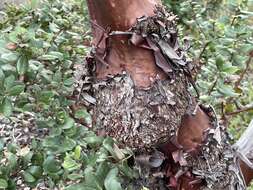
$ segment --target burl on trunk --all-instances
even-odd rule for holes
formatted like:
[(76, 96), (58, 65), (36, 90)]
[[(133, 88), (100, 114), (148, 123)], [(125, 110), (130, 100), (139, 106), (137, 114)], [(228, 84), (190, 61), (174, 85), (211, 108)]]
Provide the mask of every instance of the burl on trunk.
[[(134, 148), (143, 148), (150, 147), (165, 140), (175, 135), (176, 129), (180, 124), (181, 118), (190, 106), (193, 106), (193, 99), (187, 89), (188, 85), (188, 80), (184, 73), (183, 69), (179, 67), (174, 70), (168, 65), (168, 74), (163, 71), (164, 67), (160, 67), (157, 65), (166, 64), (160, 51), (158, 57), (154, 57), (156, 45), (149, 39), (145, 39), (145, 35), (149, 35), (155, 26), (150, 20), (144, 20), (150, 16), (154, 16), (156, 7), (161, 2), (157, 1), (136, 1), (132, 0), (116, 1), (98, 1), (88, 1), (89, 10), (91, 17), (91, 24), (94, 37), (93, 44), (95, 48), (96, 71), (95, 94), (97, 101), (96, 107), (94, 111), (94, 115), (96, 127), (106, 131), (107, 134), (116, 138), (122, 143)], [(178, 45), (177, 41), (175, 25), (170, 25), (174, 32), (171, 36), (171, 49)], [(137, 23), (137, 18), (140, 18), (138, 27), (137, 25), (135, 29), (131, 28)], [(175, 17), (171, 14), (171, 23)], [(158, 63), (159, 56), (161, 61)], [(152, 45), (155, 46), (152, 50)]]
[[(232, 158), (228, 158), (215, 162), (220, 157), (225, 157), (229, 154), (235, 154), (227, 141), (227, 136), (224, 128), (220, 126), (212, 109), (198, 106), (194, 96), (187, 90), (190, 84), (194, 85), (190, 75), (191, 63), (186, 57), (187, 45), (179, 46), (176, 25), (176, 16), (166, 11), (162, 6), (160, 0), (87, 0), (93, 35), (93, 48), (91, 61), (95, 66), (93, 92), (97, 102), (93, 110), (93, 117), (95, 130), (113, 137), (124, 146), (128, 146), (143, 153), (149, 151), (156, 147), (160, 149), (165, 154), (167, 162), (172, 161), (164, 165), (166, 185), (174, 189), (197, 189), (208, 184), (210, 188), (223, 189), (237, 185), (229, 183), (231, 179), (238, 180), (238, 189), (242, 189), (243, 183), (239, 175), (233, 171), (226, 173), (229, 165), (237, 167)], [(213, 160), (214, 166), (209, 166), (208, 159)], [(214, 170), (218, 170), (220, 165), (221, 169), (218, 177)], [(223, 181), (221, 185), (214, 184)]]

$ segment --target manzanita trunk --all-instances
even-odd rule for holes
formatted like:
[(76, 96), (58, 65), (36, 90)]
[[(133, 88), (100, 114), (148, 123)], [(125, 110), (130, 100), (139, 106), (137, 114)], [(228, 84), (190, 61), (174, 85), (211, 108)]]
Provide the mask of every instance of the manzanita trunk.
[[(166, 11), (162, 6), (160, 0), (87, 0), (91, 21), (93, 37), (93, 50), (88, 60), (89, 64), (95, 64), (93, 88), (93, 94), (96, 99), (96, 104), (93, 110), (93, 125), (99, 134), (104, 134), (114, 137), (123, 146), (128, 146), (144, 154), (151, 152), (155, 148), (165, 154), (159, 158), (158, 154), (151, 155), (157, 159), (165, 159), (163, 165), (155, 166), (156, 171), (162, 172), (163, 184), (145, 184), (151, 189), (161, 189), (165, 188), (178, 189), (198, 189), (203, 188), (210, 189), (243, 189), (245, 186), (237, 160), (233, 158), (235, 152), (229, 144), (227, 135), (224, 127), (220, 126), (214, 111), (211, 107), (198, 106), (196, 99), (188, 90), (190, 83), (195, 87), (190, 73), (192, 65), (188, 60), (186, 54), (188, 49), (187, 44), (179, 46), (176, 25), (176, 16)], [(152, 182), (157, 181), (150, 178)], [(151, 162), (150, 166), (155, 167)]]
[[(97, 127), (126, 144), (134, 148), (147, 148), (168, 138), (168, 135), (176, 132), (175, 128), (180, 125), (181, 116), (184, 114), (189, 106), (193, 105), (192, 95), (187, 91), (188, 79), (184, 74), (183, 69), (178, 68), (174, 73), (169, 64), (163, 67), (162, 64), (167, 64), (162, 56), (161, 51), (157, 53), (160, 58), (159, 63), (154, 55), (156, 46), (150, 39), (145, 39), (145, 35), (152, 31), (152, 25), (147, 22), (153, 22), (146, 19), (150, 16), (155, 16), (155, 11), (160, 2), (156, 0), (138, 1), (133, 0), (107, 1), (98, 0), (92, 1), (88, 1), (88, 5), (91, 18), (91, 22), (94, 38), (93, 43), (95, 52), (94, 56), (96, 63), (96, 71), (95, 94), (97, 101), (96, 107), (94, 111), (94, 116)], [(171, 15), (171, 26), (174, 32), (170, 38), (173, 47), (177, 45), (176, 31), (174, 22), (175, 16)], [(137, 18), (140, 18), (138, 26), (134, 30), (133, 26), (138, 22)], [(167, 69), (168, 74), (163, 71)], [(150, 48), (150, 44), (154, 46)]]

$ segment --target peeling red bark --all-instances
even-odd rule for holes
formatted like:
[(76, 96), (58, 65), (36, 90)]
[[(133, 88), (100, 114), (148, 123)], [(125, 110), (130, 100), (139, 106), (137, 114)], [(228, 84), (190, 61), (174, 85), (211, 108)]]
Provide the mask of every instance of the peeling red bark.
[[(210, 128), (211, 128), (209, 116), (198, 106), (197, 106), (194, 114), (186, 114), (182, 117), (181, 124), (180, 129), (179, 127), (177, 138), (175, 142), (170, 142), (163, 144), (159, 146), (159, 150), (163, 152), (168, 159), (169, 167), (168, 169), (169, 173), (170, 179), (169, 183), (172, 184), (171, 179), (174, 179), (174, 176), (177, 176), (178, 169), (176, 168), (180, 167), (179, 163), (175, 163), (175, 158), (173, 158), (173, 152), (176, 153), (179, 149), (187, 152), (191, 152), (191, 154), (197, 154), (198, 148), (202, 144), (205, 139), (205, 131)], [(170, 188), (177, 190), (196, 190), (200, 189), (203, 185), (203, 181), (195, 179), (190, 173), (185, 173), (176, 179), (175, 177), (175, 186)]]
[[(124, 71), (128, 72), (131, 76), (136, 86), (142, 88), (150, 87), (156, 80), (164, 79), (166, 75), (156, 66), (152, 51), (137, 47), (128, 42), (128, 37), (122, 35), (111, 37), (110, 44), (110, 50), (105, 59), (108, 65), (108, 66), (101, 63), (97, 63), (97, 68), (96, 70), (97, 78), (102, 79), (106, 78), (109, 75), (113, 75), (120, 74)], [(154, 14), (155, 6), (161, 3), (160, 0), (122, 0), (124, 1), (116, 0), (87, 0), (90, 15), (93, 22), (92, 27), (93, 37), (94, 35), (93, 45), (98, 45), (101, 49), (105, 48), (103, 43), (98, 44), (103, 33), (99, 26), (106, 30), (110, 28), (111, 31), (126, 31), (132, 27), (135, 23), (137, 18), (145, 15), (150, 16)]]
[(196, 113), (195, 115), (191, 114), (187, 114), (182, 118), (181, 125), (178, 132), (178, 143), (182, 146), (184, 150), (188, 151), (192, 150), (196, 150), (198, 147), (204, 140), (204, 133), (207, 129), (211, 128), (209, 118), (201, 109), (200, 107), (197, 107)]

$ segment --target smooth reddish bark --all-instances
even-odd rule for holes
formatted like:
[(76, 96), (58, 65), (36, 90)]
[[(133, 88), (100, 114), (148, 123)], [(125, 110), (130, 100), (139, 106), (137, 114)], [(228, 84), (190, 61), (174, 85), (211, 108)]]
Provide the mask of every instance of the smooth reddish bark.
[[(136, 86), (142, 88), (149, 87), (155, 80), (164, 79), (165, 75), (156, 65), (152, 51), (137, 47), (134, 46), (129, 43), (129, 37), (123, 35), (111, 37), (110, 50), (105, 60), (109, 66), (98, 63), (96, 73), (98, 78), (103, 79), (110, 75), (120, 74), (124, 71), (130, 74)], [(145, 15), (149, 16), (154, 14), (155, 6), (161, 3), (160, 0), (91, 0), (87, 0), (90, 16), (93, 23), (92, 26), (92, 30), (94, 38), (92, 44), (97, 45), (99, 40), (101, 40), (101, 29), (97, 26), (101, 26), (105, 30), (109, 28), (112, 31), (128, 31), (135, 23), (137, 18)], [(100, 46), (105, 46), (101, 42)]]
[(196, 150), (200, 144), (204, 141), (204, 132), (209, 128), (211, 128), (209, 118), (201, 109), (201, 108), (198, 107), (195, 115), (190, 114), (186, 114), (182, 119), (181, 125), (178, 132), (178, 142), (182, 147), (183, 145), (184, 150)]

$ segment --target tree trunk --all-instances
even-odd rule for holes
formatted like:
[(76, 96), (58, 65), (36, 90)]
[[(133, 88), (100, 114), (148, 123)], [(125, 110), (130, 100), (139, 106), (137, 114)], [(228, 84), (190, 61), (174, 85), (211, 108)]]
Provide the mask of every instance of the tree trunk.
[[(96, 70), (97, 78), (102, 79), (106, 78), (109, 75), (113, 75), (122, 74), (123, 71), (127, 71), (131, 76), (134, 82), (135, 86), (143, 88), (150, 87), (153, 82), (158, 78), (162, 80), (165, 76), (160, 69), (158, 69), (154, 62), (154, 57), (151, 51), (136, 47), (128, 43), (128, 36), (120, 35), (118, 36), (114, 36), (110, 38), (110, 51), (106, 57), (106, 63), (109, 65), (99, 63)], [(97, 54), (101, 54), (107, 50), (104, 43), (98, 43), (107, 36), (106, 30), (117, 31), (127, 31), (136, 23), (136, 19), (144, 15), (149, 16), (154, 14), (155, 5), (161, 2), (157, 0), (139, 1), (129, 0), (121, 1), (87, 0), (91, 19), (93, 21), (92, 28), (94, 38), (93, 43), (97, 48)]]
[[(175, 130), (180, 124), (182, 115), (184, 115), (192, 99), (191, 95), (187, 90), (188, 80), (180, 70), (171, 74), (171, 76), (166, 75), (164, 71), (157, 66), (153, 51), (149, 49), (137, 46), (129, 42), (130, 35), (126, 34), (109, 36), (111, 31), (121, 31), (126, 32), (136, 23), (137, 19), (143, 16), (150, 16), (154, 15), (155, 7), (160, 1), (149, 0), (145, 1), (135, 0), (113, 1), (87, 0), (92, 22), (92, 29), (94, 38), (93, 42), (96, 52), (95, 54), (96, 66), (95, 96), (97, 100), (96, 108), (94, 110), (95, 125), (99, 128), (122, 143), (134, 148), (148, 148), (167, 139), (175, 134)], [(143, 41), (142, 45), (148, 46), (147, 42)], [(101, 82), (106, 80), (106, 84)]]
[(159, 172), (164, 174), (163, 184), (157, 186), (158, 181), (153, 179), (150, 174), (150, 183), (146, 184), (151, 189), (164, 189), (169, 186), (173, 189), (199, 189), (206, 186), (216, 189), (243, 189), (244, 185), (238, 167), (237, 161), (233, 160), (234, 151), (228, 142), (228, 136), (224, 128), (216, 121), (217, 117), (211, 108), (206, 108), (197, 104), (195, 98), (188, 90), (189, 85), (193, 84), (190, 75), (189, 69), (190, 65), (184, 54), (187, 48), (179, 48), (175, 24), (175, 16), (163, 10), (160, 0), (87, 0), (91, 21), (93, 37), (93, 45), (92, 58), (88, 61), (95, 65), (93, 89), (93, 94), (96, 99), (96, 104), (93, 110), (93, 125), (98, 133), (112, 136), (123, 146), (128, 146), (141, 153), (140, 157), (150, 152), (155, 148), (162, 152), (165, 157), (163, 167), (159, 167)]

